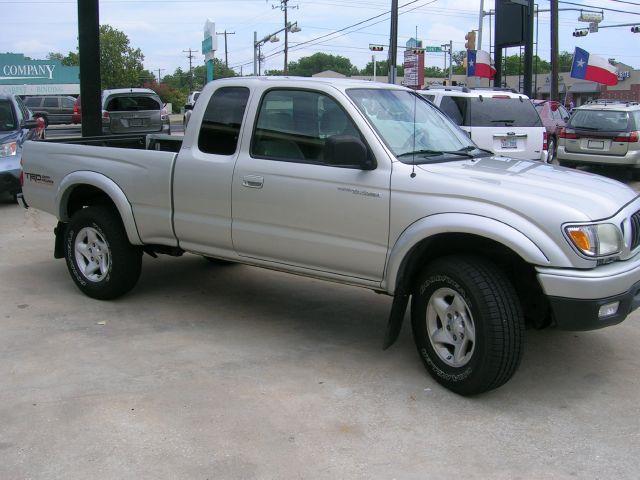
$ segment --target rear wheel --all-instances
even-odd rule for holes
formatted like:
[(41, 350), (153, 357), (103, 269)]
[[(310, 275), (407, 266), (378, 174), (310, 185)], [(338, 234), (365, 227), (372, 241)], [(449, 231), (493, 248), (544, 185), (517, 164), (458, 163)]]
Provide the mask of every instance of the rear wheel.
[(494, 265), (479, 257), (469, 256), (449, 256), (437, 260), (426, 266), (413, 291), (411, 312), (414, 341), (426, 369), (439, 383), (458, 394), (469, 395), (481, 393), (499, 387), (511, 378), (520, 363), (523, 347), (524, 317), (515, 291), (503, 273)]
[(114, 209), (103, 206), (94, 206), (80, 210), (74, 214), (65, 231), (64, 251), (68, 269), (72, 278), (80, 290), (90, 297), (104, 300), (116, 298), (130, 291), (138, 281), (141, 271), (142, 249), (130, 244), (120, 218)]
[(556, 139), (553, 136), (549, 138), (548, 145), (548, 163), (558, 165), (557, 158), (557, 143)]

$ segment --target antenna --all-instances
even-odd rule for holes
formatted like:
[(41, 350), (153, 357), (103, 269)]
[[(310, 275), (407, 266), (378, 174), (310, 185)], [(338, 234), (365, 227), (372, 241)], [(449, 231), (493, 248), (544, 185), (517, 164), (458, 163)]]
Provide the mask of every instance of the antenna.
[(411, 178), (415, 178), (416, 174), (415, 172), (415, 168), (416, 134), (416, 120), (417, 100), (416, 93), (414, 93), (414, 99), (413, 122), (413, 135), (412, 139), (413, 143), (412, 148), (412, 171), (410, 175)]

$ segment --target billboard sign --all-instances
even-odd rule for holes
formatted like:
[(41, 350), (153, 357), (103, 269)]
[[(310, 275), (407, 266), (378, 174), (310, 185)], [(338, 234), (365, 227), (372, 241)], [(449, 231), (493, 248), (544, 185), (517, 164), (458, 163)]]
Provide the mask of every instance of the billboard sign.
[(404, 50), (404, 79), (403, 84), (409, 88), (420, 89), (424, 83), (424, 52), (415, 53), (417, 51), (410, 49)]

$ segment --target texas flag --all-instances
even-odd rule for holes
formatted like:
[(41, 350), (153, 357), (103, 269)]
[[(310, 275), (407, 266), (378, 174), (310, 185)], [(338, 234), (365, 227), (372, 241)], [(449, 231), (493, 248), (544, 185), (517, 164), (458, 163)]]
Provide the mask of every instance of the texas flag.
[(467, 60), (468, 64), (467, 71), (467, 76), (471, 77), (474, 76), (492, 79), (497, 71), (493, 68), (490, 56), (488, 52), (480, 50), (467, 50)]
[(593, 55), (583, 49), (576, 47), (575, 49), (572, 67), (570, 76), (573, 78), (582, 79), (612, 86), (618, 83), (617, 69), (605, 59), (599, 56)]

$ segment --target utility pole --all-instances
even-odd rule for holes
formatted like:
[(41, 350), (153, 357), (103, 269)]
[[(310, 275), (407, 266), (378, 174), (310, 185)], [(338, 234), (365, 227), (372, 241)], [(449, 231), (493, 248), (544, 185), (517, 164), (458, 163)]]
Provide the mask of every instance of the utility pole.
[(254, 31), (254, 38), (253, 43), (254, 47), (253, 50), (254, 54), (253, 61), (253, 75), (256, 76), (258, 75), (257, 62), (257, 42), (258, 44), (257, 37), (257, 31)]
[(198, 52), (198, 50), (193, 50), (190, 48), (187, 50), (183, 50), (183, 53), (188, 53), (187, 57), (189, 60), (189, 76), (190, 90), (193, 91), (193, 80), (192, 61), (194, 57), (194, 55), (193, 54)]
[(216, 32), (217, 35), (224, 35), (224, 39), (225, 59), (225, 66), (228, 67), (228, 56), (227, 39), (227, 35), (232, 35), (236, 33), (234, 32), (229, 32), (225, 30), (222, 32)]
[(397, 56), (398, 22), (398, 0), (392, 0), (390, 26), (390, 35), (388, 63), (388, 83), (392, 84), (396, 84)]
[(166, 69), (157, 68), (159, 69), (157, 69), (158, 73), (158, 84), (162, 83), (161, 82), (161, 72)]
[(551, 39), (551, 53), (550, 51), (551, 67), (550, 98), (552, 100), (558, 100), (558, 81), (559, 67), (558, 63), (559, 51), (558, 13), (559, 9), (558, 4), (558, 0), (550, 0), (551, 14), (551, 23), (550, 27)]
[(449, 84), (451, 87), (452, 83), (453, 69), (453, 65), (452, 52), (453, 44), (452, 40), (450, 40), (449, 45)]
[[(82, 136), (97, 136), (102, 135), (102, 120), (100, 64), (99, 19), (99, 0), (78, 1), (78, 33), (80, 61), (80, 93), (82, 97)], [(106, 88), (112, 88), (108, 84)]]
[(478, 27), (478, 32), (476, 46), (477, 50), (481, 50), (482, 48), (482, 40), (484, 12), (484, 0), (480, 0), (479, 22)]
[(525, 17), (524, 34), (525, 38), (524, 49), (524, 73), (523, 86), (522, 90), (524, 94), (530, 98), (535, 98), (532, 96), (533, 72), (533, 40), (534, 18), (534, 0), (528, 0), (527, 5), (525, 8)]
[(289, 6), (288, 4), (289, 0), (280, 0), (280, 5), (272, 5), (272, 8), (280, 8), (280, 10), (284, 12), (284, 60), (283, 73), (286, 75), (288, 72), (288, 34), (291, 27), (288, 22), (288, 9), (297, 9), (300, 7), (298, 5), (294, 6)]

